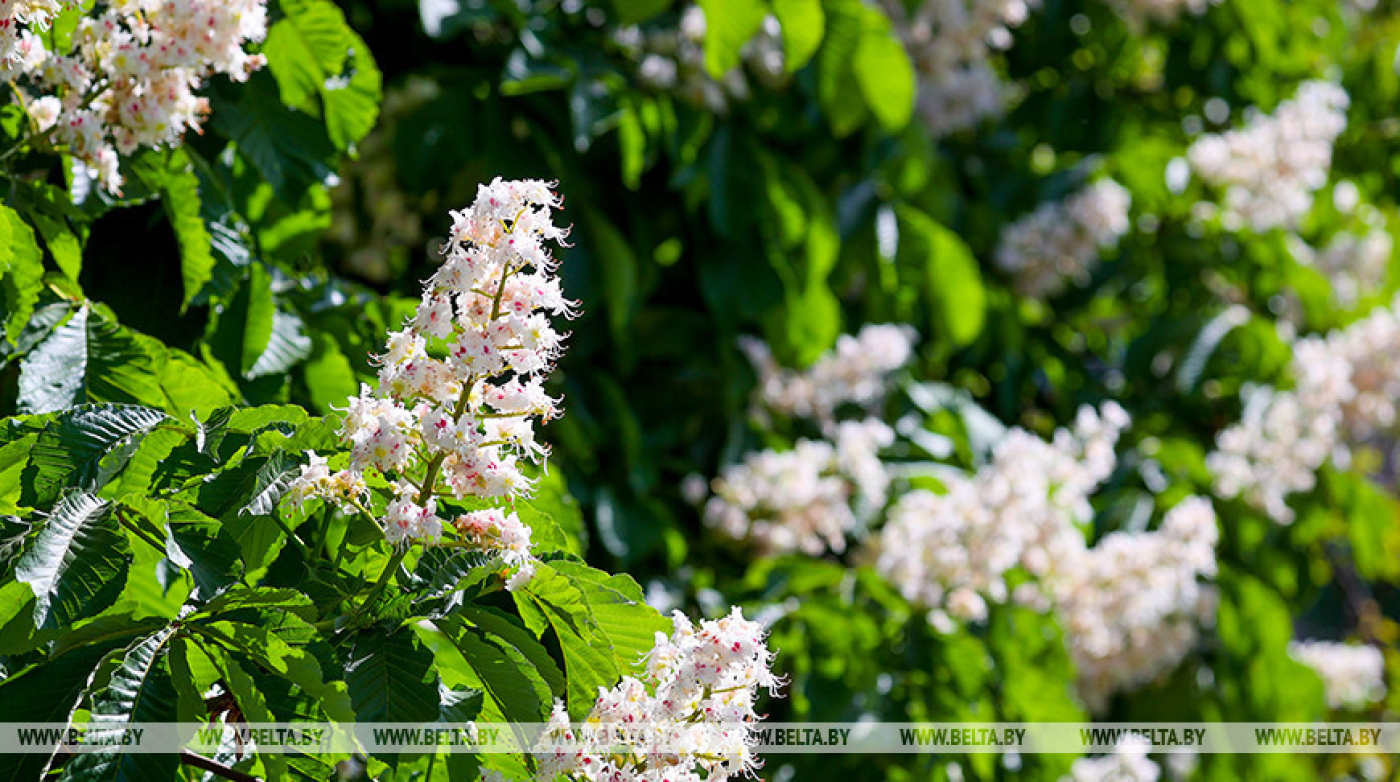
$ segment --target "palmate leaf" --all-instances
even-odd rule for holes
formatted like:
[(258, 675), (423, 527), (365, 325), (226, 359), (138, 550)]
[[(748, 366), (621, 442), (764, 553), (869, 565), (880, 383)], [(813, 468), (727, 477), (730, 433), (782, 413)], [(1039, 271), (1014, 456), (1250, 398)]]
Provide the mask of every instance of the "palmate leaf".
[(477, 681), (470, 683), (485, 692), (488, 708), (484, 710), (485, 719), (528, 723), (542, 720), (548, 712), (551, 698), (548, 686), (535, 668), (523, 654), (512, 646), (489, 635), (476, 628), (462, 628), (448, 636)]
[[(50, 659), (0, 681), (0, 714), (8, 721), (31, 723), (58, 723), (67, 722), (98, 667), (111, 651), (128, 642), (136, 630), (123, 637), (106, 638), (72, 650), (56, 654)], [(50, 755), (39, 752), (7, 757), (0, 765), (0, 782), (36, 782), (49, 761)]]
[(415, 634), (405, 627), (387, 633), (381, 628), (373, 628), (357, 633), (353, 638), (345, 662), (345, 678), (357, 719), (362, 722), (430, 722), (436, 720), (440, 709), (438, 676), (435, 670), (433, 653), (421, 644)]
[[(344, 683), (328, 680), (323, 673), (321, 663), (305, 648), (299, 645), (315, 635), (315, 631), (286, 610), (286, 604), (275, 608), (254, 608), (243, 606), (227, 613), (235, 617), (261, 622), (263, 627), (240, 621), (226, 621), (214, 616), (217, 621), (193, 620), (192, 629), (211, 641), (250, 658), (273, 675), (291, 682), (303, 693), (317, 702), (328, 717), (338, 721), (352, 721), (355, 717)], [(217, 600), (234, 600), (239, 596), (227, 592)]]
[[(176, 691), (164, 658), (175, 632), (174, 628), (166, 628), (143, 639), (127, 650), (106, 687), (93, 697), (92, 723), (115, 722), (172, 722), (176, 716)], [(86, 782), (106, 782), (172, 779), (179, 767), (179, 755), (146, 753), (123, 753), (119, 747), (112, 750), (79, 754), (64, 767), (62, 779)]]
[[(515, 618), (489, 606), (469, 605), (460, 608), (454, 615), (470, 622), (483, 631), (491, 634), (501, 641), (514, 647), (533, 665), (555, 697), (564, 695), (566, 691), (566, 680), (545, 648), (530, 631)], [(438, 623), (442, 626), (453, 627), (453, 619)]]
[(583, 596), (598, 628), (606, 638), (621, 670), (625, 673), (639, 669), (643, 657), (653, 648), (656, 632), (669, 633), (672, 629), (671, 622), (646, 603), (641, 588), (633, 578), (625, 574), (612, 575), (580, 563), (568, 561), (553, 561), (546, 566), (569, 579)]
[(536, 574), (531, 583), (531, 595), (536, 601), (543, 616), (553, 630), (561, 648), (567, 675), (568, 710), (574, 719), (584, 719), (596, 701), (598, 689), (612, 686), (619, 679), (619, 669), (609, 641), (597, 625), (580, 591), (565, 578), (550, 570)]
[[(217, 654), (216, 664), (223, 674), (223, 680), (227, 685), (245, 720), (249, 722), (273, 723), (279, 721), (270, 709), (266, 698), (255, 682), (249, 671), (229, 654)], [(272, 753), (262, 753), (260, 759), (266, 773), (272, 779), (283, 779), (288, 772), (286, 760), (283, 755)]]
[(25, 549), (16, 566), (16, 579), (30, 585), (36, 597), (34, 616), (35, 626), (43, 628), (65, 627), (83, 618), (95, 615), (115, 602), (126, 580), (131, 554), (127, 539), (112, 514), (110, 504), (87, 493), (75, 493), (67, 496), (58, 504)]
[(284, 102), (292, 106), (303, 107), (313, 95), (320, 97), (327, 134), (338, 149), (346, 149), (363, 138), (374, 126), (382, 93), (382, 78), (366, 44), (349, 26), (339, 8), (326, 0), (283, 0), (280, 4), (285, 16), (270, 28), (263, 50)]
[(132, 405), (95, 405), (82, 407), (63, 413), (46, 425), (35, 442), (28, 464), (23, 473), (23, 498), (29, 505), (43, 505), (55, 500), (63, 487), (76, 487), (89, 492), (97, 492), (130, 460), (143, 438), (157, 426), (170, 419), (164, 413), (150, 408)]
[(163, 409), (183, 418), (194, 412), (204, 414), (232, 401), (235, 391), (225, 377), (186, 354), (122, 327), (107, 306), (88, 302), (81, 304), (65, 322), (50, 331), (21, 361), (17, 407), (21, 413), (44, 413), (93, 402), (139, 403)]

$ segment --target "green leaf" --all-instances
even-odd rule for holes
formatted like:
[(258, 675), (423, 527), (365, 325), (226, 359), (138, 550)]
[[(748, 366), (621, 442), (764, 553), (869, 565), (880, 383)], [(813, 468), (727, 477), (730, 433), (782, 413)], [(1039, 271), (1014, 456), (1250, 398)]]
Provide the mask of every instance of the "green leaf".
[[(272, 673), (294, 684), (306, 695), (315, 699), (330, 719), (338, 721), (352, 721), (356, 718), (343, 683), (327, 681), (318, 660), (304, 649), (295, 645), (284, 636), (313, 637), (316, 632), (293, 614), (273, 608), (252, 609), (264, 622), (264, 626), (256, 626), (242, 622), (228, 621), (197, 622), (196, 631), (226, 647), (250, 658)], [(275, 622), (282, 622), (279, 632), (268, 628)]]
[(303, 377), (312, 403), (323, 413), (328, 413), (335, 407), (344, 407), (347, 399), (357, 393), (358, 386), (352, 366), (333, 338), (329, 334), (319, 333), (313, 337), (314, 347), (309, 359), (303, 366)]
[(191, 573), (199, 597), (204, 600), (212, 599), (236, 582), (243, 569), (237, 542), (226, 532), (221, 524), (189, 505), (174, 504), (169, 509), (166, 543), (166, 554), (172, 563)]
[(878, 12), (867, 8), (858, 0), (822, 0), (826, 16), (825, 37), (817, 56), (817, 91), (819, 100), (837, 136), (846, 136), (864, 121), (868, 113), (862, 90), (853, 72), (854, 53), (865, 34), (869, 15)]
[(268, 347), (273, 334), (276, 309), (271, 290), (271, 276), (260, 263), (248, 266), (248, 275), (232, 300), (219, 311), (210, 341), (214, 354), (231, 370), (246, 378), (251, 377), (250, 373)]
[(637, 293), (638, 263), (630, 245), (620, 231), (596, 210), (588, 210), (590, 234), (597, 263), (603, 271), (603, 282), (608, 311), (608, 323), (616, 340), (622, 340), (630, 323)]
[(584, 719), (596, 701), (599, 688), (611, 687), (619, 679), (619, 671), (610, 639), (601, 632), (583, 595), (575, 583), (547, 566), (541, 566), (524, 591), (534, 599), (559, 642), (567, 673), (569, 713), (576, 719)]
[(859, 38), (853, 55), (852, 68), (866, 104), (882, 127), (888, 131), (896, 131), (907, 125), (913, 113), (916, 88), (916, 78), (912, 64), (900, 41), (888, 30), (869, 30)]
[(119, 471), (124, 468), (146, 435), (170, 418), (164, 414), (150, 408), (128, 405), (98, 405), (78, 408), (62, 414), (47, 424), (36, 441), (24, 474), (24, 496), (30, 505), (43, 505), (56, 500), (62, 488), (72, 486), (96, 493)]
[(78, 236), (65, 221), (62, 216), (43, 212), (36, 209), (28, 212), (29, 219), (38, 231), (50, 253), (65, 276), (74, 284), (78, 281), (82, 265), (82, 245)]
[(64, 325), (60, 325), (21, 362), (18, 406), (21, 412), (35, 413), (48, 412), (87, 402), (130, 402), (166, 407), (168, 400), (160, 385), (159, 372), (169, 358), (166, 349), (156, 341), (122, 328), (106, 306), (84, 303)]
[(159, 376), (161, 388), (167, 400), (163, 408), (181, 420), (188, 420), (192, 413), (197, 418), (205, 418), (216, 409), (230, 404), (238, 400), (240, 395), (236, 385), (219, 367), (200, 362), (188, 354), (174, 349), (167, 349), (167, 361)]
[(454, 612), (453, 618), (459, 617), (467, 620), (482, 630), (496, 636), (499, 640), (516, 648), (534, 667), (549, 687), (552, 695), (559, 696), (565, 694), (566, 684), (565, 678), (545, 649), (526, 627), (516, 622), (520, 621), (495, 608), (468, 604)]
[(0, 321), (3, 325), (3, 337), (12, 344), (23, 329), (33, 311), (41, 290), (43, 273), (42, 254), (33, 232), (16, 211), (0, 203), (0, 307)]
[(320, 96), (326, 128), (333, 145), (344, 150), (361, 139), (374, 127), (382, 94), (382, 78), (366, 44), (347, 24), (339, 7), (326, 0), (283, 0), (280, 4), (286, 16), (271, 27), (263, 47), (270, 71), (276, 80), (284, 102), (292, 106), (302, 107), (314, 95)]
[(299, 317), (275, 310), (273, 314), (271, 332), (265, 348), (245, 374), (249, 379), (270, 375), (279, 375), (287, 372), (295, 365), (311, 354), (312, 340), (302, 333), (302, 323)]
[(653, 648), (656, 632), (669, 633), (672, 629), (671, 623), (645, 602), (642, 590), (633, 578), (625, 574), (612, 575), (580, 563), (557, 560), (539, 567), (541, 571), (548, 569), (553, 570), (569, 579), (584, 597), (599, 629), (604, 635), (619, 666), (625, 672), (639, 670), (642, 658)]
[[(274, 723), (278, 721), (269, 708), (267, 700), (257, 686), (252, 677), (231, 655), (223, 654), (217, 663), (224, 673), (224, 680), (246, 722), (263, 723)], [(285, 758), (281, 754), (271, 753), (259, 753), (260, 759), (268, 776), (273, 779), (285, 778), (287, 774), (287, 766)]]
[[(9, 721), (32, 723), (67, 723), (98, 667), (119, 642), (113, 640), (81, 647), (10, 676), (0, 682), (0, 713)], [(0, 782), (34, 782), (39, 779), (56, 745), (46, 753), (29, 753), (7, 757), (6, 762), (0, 765)]]
[(171, 153), (166, 174), (161, 185), (161, 201), (176, 237), (180, 251), (183, 291), (182, 312), (211, 278), (215, 260), (211, 251), (210, 236), (201, 217), (201, 203), (198, 178), (188, 157), (182, 150), (178, 148)]
[(705, 13), (706, 28), (704, 44), (706, 69), (712, 77), (718, 79), (740, 64), (741, 49), (759, 30), (768, 11), (767, 3), (747, 0), (700, 0), (700, 6)]
[[(91, 723), (116, 722), (171, 722), (175, 719), (177, 696), (168, 668), (164, 665), (164, 655), (174, 634), (174, 628), (168, 628), (143, 639), (126, 652), (107, 686), (93, 697)], [(133, 781), (172, 779), (176, 774), (181, 762), (178, 755), (149, 753), (125, 753), (118, 747), (101, 751), (78, 754), (64, 769), (63, 779)]]
[(178, 636), (172, 640), (166, 659), (177, 694), (177, 720), (183, 723), (205, 721), (209, 710), (203, 695), (222, 678), (222, 673), (208, 655), (190, 638)]
[(784, 46), (785, 67), (790, 73), (798, 70), (814, 56), (819, 47), (825, 31), (825, 16), (820, 0), (773, 0), (773, 11), (780, 24)]
[(432, 652), (423, 646), (411, 629), (400, 628), (391, 632), (375, 629), (363, 631), (354, 636), (346, 661), (346, 681), (357, 719), (362, 722), (431, 722), (437, 719), (440, 706), (437, 676)]
[(213, 130), (236, 143), (238, 152), (278, 194), (292, 200), (313, 185), (327, 181), (335, 172), (337, 148), (327, 134), (327, 129), (309, 115), (285, 106), (279, 97), (277, 85), (270, 76), (261, 72), (253, 74), (247, 83), (234, 86), (215, 83), (210, 90), (215, 96), (216, 106), (209, 125)]
[(911, 207), (902, 206), (897, 209), (900, 231), (899, 262), (915, 269), (923, 268), (928, 297), (933, 305), (934, 325), (956, 345), (961, 346), (972, 342), (982, 331), (985, 319), (986, 303), (985, 291), (975, 257), (960, 237), (925, 214)]
[(39, 436), (38, 432), (32, 432), (12, 441), (0, 447), (0, 514), (8, 514), (19, 513), (25, 506), (21, 504), (23, 500), (21, 481), (24, 470), (28, 466), (30, 454)]
[(16, 566), (16, 580), (29, 584), (36, 598), (34, 613), (35, 625), (42, 628), (66, 627), (83, 618), (94, 616), (115, 602), (126, 579), (131, 552), (125, 536), (110, 512), (110, 504), (84, 493), (74, 493), (63, 499), (55, 508), (25, 549)]
[(449, 637), (477, 679), (476, 684), (485, 692), (495, 714), (486, 711), (485, 717), (498, 717), (511, 722), (539, 722), (548, 713), (550, 702), (550, 691), (536, 669), (521, 652), (508, 645), (501, 645), (476, 628), (464, 628)]

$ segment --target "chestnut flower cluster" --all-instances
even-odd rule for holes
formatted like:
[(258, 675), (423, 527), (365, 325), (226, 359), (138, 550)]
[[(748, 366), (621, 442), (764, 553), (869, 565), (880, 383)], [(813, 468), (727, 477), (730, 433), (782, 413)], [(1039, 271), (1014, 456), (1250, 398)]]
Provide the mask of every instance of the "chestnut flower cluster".
[(732, 538), (751, 540), (762, 553), (802, 552), (816, 557), (828, 550), (839, 554), (845, 550), (846, 538), (885, 504), (889, 477), (878, 452), (894, 443), (894, 432), (877, 418), (837, 423), (832, 441), (801, 439), (788, 451), (765, 450), (748, 454), (743, 462), (727, 466), (713, 482), (714, 494), (704, 506), (704, 521)]
[(1045, 204), (1004, 228), (995, 256), (995, 263), (1011, 280), (1014, 287), (1021, 295), (1034, 298), (1049, 298), (1061, 293), (1069, 282), (1080, 285), (1087, 282), (1103, 251), (1113, 248), (1130, 227), (1129, 210), (1131, 199), (1127, 190), (1112, 180), (1102, 179), (1062, 201)]
[(1255, 114), (1242, 128), (1202, 136), (1189, 147), (1186, 155), (1192, 169), (1205, 183), (1221, 192), (1224, 201), (1220, 206), (1223, 224), (1229, 231), (1247, 227), (1259, 232), (1277, 228), (1294, 228), (1312, 206), (1314, 193), (1327, 183), (1333, 144), (1346, 127), (1349, 99), (1343, 88), (1326, 81), (1303, 82), (1292, 99), (1282, 102), (1271, 115)]
[(1069, 775), (1062, 778), (1062, 782), (1157, 782), (1160, 776), (1160, 767), (1148, 757), (1151, 745), (1145, 737), (1130, 732), (1118, 740), (1111, 754), (1092, 758), (1081, 758), (1074, 761)]
[(1012, 42), (1011, 30), (1025, 21), (1037, 0), (937, 0), (915, 4), (913, 11), (902, 0), (881, 0), (880, 6), (892, 20), (918, 75), (917, 109), (934, 136), (943, 136), (973, 128), (986, 119), (1000, 116), (1003, 111), (1007, 89), (992, 63), (993, 53), (1009, 48)]
[[(351, 447), (347, 469), (333, 474), (315, 457), (288, 490), (289, 501), (297, 506), (316, 495), (360, 511), (364, 472), (377, 471), (390, 480), (397, 496), (383, 521), (387, 541), (395, 545), (438, 538), (445, 524), (436, 511), (436, 497), (511, 500), (531, 490), (531, 483), (518, 466), (521, 459), (538, 462), (548, 456), (548, 447), (535, 439), (534, 419), (550, 420), (560, 414), (559, 402), (544, 391), (543, 382), (562, 350), (563, 336), (552, 327), (549, 315), (575, 316), (577, 303), (563, 297), (549, 244), (562, 244), (568, 230), (552, 225), (552, 211), (562, 205), (550, 184), (536, 180), (504, 181), (499, 178), (480, 188), (471, 208), (454, 213), (450, 239), (443, 249), (445, 262), (427, 282), (416, 313), (399, 332), (390, 333), (385, 353), (379, 356), (379, 385), (350, 399), (341, 433)], [(517, 571), (512, 588), (531, 576), (530, 533), (514, 513), (492, 508), (460, 516), (450, 523), (470, 547), (499, 553)]]
[(912, 360), (916, 333), (910, 326), (899, 324), (868, 324), (855, 335), (841, 335), (832, 349), (820, 357), (806, 370), (784, 369), (777, 364), (768, 345), (760, 340), (749, 337), (741, 338), (739, 345), (753, 366), (758, 377), (757, 401), (769, 410), (781, 415), (815, 419), (824, 424), (831, 422), (840, 406), (848, 404), (868, 408), (882, 400), (888, 389), (890, 375)]
[(1172, 508), (1156, 532), (1113, 532), (1091, 549), (1081, 528), (1093, 518), (1090, 496), (1116, 467), (1115, 443), (1129, 420), (1120, 407), (1109, 402), (1099, 411), (1081, 407), (1073, 430), (1060, 429), (1049, 442), (1020, 429), (1012, 429), (994, 446), (989, 462), (973, 474), (948, 476), (943, 493), (916, 489), (897, 500), (871, 552), (875, 567), (912, 602), (930, 608), (929, 620), (938, 630), (951, 630), (955, 620), (977, 622), (987, 619), (990, 604), (1016, 603), (1057, 614), (1078, 671), (1080, 693), (1091, 709), (1101, 710), (1113, 692), (1142, 684), (1176, 665), (1195, 646), (1199, 625), (1213, 619), (1214, 591), (1202, 582), (1215, 576), (1216, 517), (1208, 501), (1192, 496)]
[(119, 157), (143, 148), (178, 144), (186, 130), (198, 130), (209, 109), (208, 100), (195, 95), (205, 77), (220, 73), (240, 82), (265, 63), (262, 55), (248, 53), (244, 46), (264, 39), (267, 30), (265, 0), (124, 0), (100, 5), (99, 14), (82, 18), (66, 51), (47, 51), (41, 35), (61, 6), (53, 0), (11, 0), (0, 4), (0, 79), (10, 82), (27, 112), (33, 131), (74, 156), (112, 193), (120, 189)]
[(766, 87), (780, 86), (787, 78), (779, 22), (771, 14), (765, 18), (757, 35), (741, 49), (743, 67), (733, 68), (716, 81), (705, 68), (704, 42), (707, 25), (704, 9), (697, 5), (690, 5), (682, 12), (677, 28), (627, 27), (616, 32), (614, 39), (624, 52), (636, 62), (637, 78), (643, 84), (655, 90), (673, 92), (684, 101), (717, 114), (726, 113), (731, 102), (748, 101), (752, 91), (746, 70)]
[(1060, 429), (1049, 442), (1019, 428), (1009, 430), (993, 448), (989, 461), (972, 475), (950, 474), (941, 494), (919, 488), (898, 498), (872, 550), (875, 568), (910, 601), (930, 608), (930, 621), (938, 628), (951, 628), (951, 620), (980, 621), (987, 617), (988, 601), (1005, 604), (1011, 597), (1008, 572), (1019, 567), (1036, 577), (1049, 575), (1053, 566), (1081, 552), (1086, 542), (1077, 524), (1092, 519), (1091, 494), (1112, 472), (1116, 464), (1115, 444), (1129, 422), (1125, 410), (1110, 402), (1099, 411), (1081, 407), (1073, 430)]
[(657, 633), (643, 679), (627, 676), (611, 690), (602, 690), (584, 726), (591, 728), (621, 726), (638, 739), (624, 754), (588, 746), (571, 723), (562, 703), (557, 703), (537, 753), (537, 778), (543, 781), (564, 778), (594, 782), (719, 782), (737, 776), (750, 776), (763, 762), (751, 750), (757, 740), (752, 727), (762, 718), (754, 710), (758, 687), (775, 694), (782, 681), (769, 670), (773, 659), (760, 624), (745, 619), (737, 607), (728, 616), (694, 625), (683, 613), (673, 613), (673, 634)]
[(1242, 420), (1217, 434), (1216, 450), (1206, 457), (1218, 493), (1226, 498), (1240, 497), (1281, 524), (1292, 523), (1296, 513), (1286, 504), (1289, 495), (1313, 489), (1317, 471), (1329, 458), (1343, 465), (1349, 461), (1351, 447), (1394, 431), (1400, 395), (1400, 297), (1387, 308), (1380, 308), (1354, 324), (1321, 337), (1307, 337), (1294, 345), (1293, 372), (1296, 380), (1295, 389), (1254, 388), (1247, 393)]
[(1384, 674), (1384, 657), (1377, 648), (1370, 646), (1355, 646), (1342, 643), (1309, 640), (1290, 642), (1289, 655), (1316, 671), (1323, 681), (1329, 706), (1334, 709), (1360, 709), (1384, 699), (1387, 689)]
[(841, 334), (834, 347), (805, 370), (784, 369), (777, 364), (768, 345), (754, 338), (742, 338), (739, 345), (756, 370), (755, 413), (765, 417), (769, 412), (816, 421), (825, 439), (800, 438), (790, 450), (770, 449), (747, 454), (741, 462), (727, 466), (712, 483), (713, 496), (704, 504), (704, 520), (732, 538), (750, 540), (763, 553), (801, 552), (816, 556), (828, 551), (844, 553), (847, 538), (876, 516), (886, 503), (890, 477), (878, 453), (895, 443), (895, 432), (875, 416), (858, 421), (836, 421), (838, 410), (847, 404), (868, 411), (887, 395), (892, 374), (911, 360), (916, 331), (902, 324), (871, 325), (854, 336)]
[(1202, 580), (1216, 575), (1217, 517), (1208, 500), (1191, 496), (1171, 509), (1156, 532), (1112, 532), (1096, 544), (1057, 564), (1048, 582), (1076, 666), (1080, 694), (1093, 711), (1103, 711), (1114, 692), (1139, 686), (1172, 669), (1197, 645), (1199, 626), (1214, 619), (1216, 600), (1215, 590)]

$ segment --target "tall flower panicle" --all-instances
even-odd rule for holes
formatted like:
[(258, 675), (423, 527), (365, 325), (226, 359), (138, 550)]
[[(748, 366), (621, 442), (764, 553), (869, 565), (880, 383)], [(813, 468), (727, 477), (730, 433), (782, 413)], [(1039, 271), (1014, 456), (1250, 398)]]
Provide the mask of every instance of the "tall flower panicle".
[(1187, 158), (1193, 171), (1206, 183), (1222, 193), (1221, 216), (1226, 227), (1232, 230), (1246, 226), (1258, 232), (1278, 228), (1293, 228), (1311, 208), (1314, 193), (1328, 182), (1333, 143), (1346, 128), (1349, 99), (1343, 88), (1322, 80), (1302, 83), (1293, 99), (1282, 102), (1271, 115), (1256, 114), (1241, 128), (1199, 137), (1187, 151)]
[(1055, 564), (1082, 550), (1086, 542), (1077, 525), (1092, 518), (1091, 494), (1112, 472), (1116, 463), (1114, 444), (1129, 421), (1126, 412), (1111, 402), (1099, 411), (1082, 407), (1074, 429), (1060, 429), (1049, 442), (1021, 429), (1012, 429), (994, 446), (989, 462), (973, 474), (948, 476), (942, 495), (920, 488), (901, 497), (890, 510), (887, 523), (873, 544), (875, 567), (910, 600), (931, 609), (930, 620), (937, 626), (948, 626), (949, 618), (978, 622), (987, 616), (988, 602), (1003, 603), (1011, 599), (1008, 572), (1019, 567), (1035, 576), (1047, 575)]
[(1044, 204), (1005, 228), (995, 255), (996, 264), (1011, 278), (1013, 286), (1024, 296), (1039, 298), (1053, 297), (1064, 290), (1069, 283), (1082, 284), (1087, 282), (1103, 251), (1114, 247), (1130, 227), (1129, 210), (1131, 199), (1127, 190), (1112, 180), (1103, 179), (1062, 201)]
[(549, 183), (534, 180), (506, 181), (499, 179), (480, 187), (472, 207), (453, 214), (451, 239), (443, 249), (444, 263), (426, 283), (418, 309), (399, 331), (390, 333), (384, 353), (378, 356), (378, 388), (362, 387), (358, 396), (350, 399), (341, 433), (350, 446), (349, 465), (335, 474), (315, 457), (288, 491), (294, 503), (318, 495), (359, 510), (365, 472), (378, 471), (391, 481), (397, 493), (383, 521), (387, 539), (396, 545), (439, 538), (446, 526), (455, 530), (464, 545), (496, 553), (517, 572), (509, 585), (516, 586), (531, 574), (530, 531), (515, 515), (497, 507), (468, 513), (448, 523), (437, 515), (437, 500), (481, 499), (508, 502), (530, 491), (531, 481), (520, 469), (521, 461), (542, 462), (550, 450), (536, 439), (533, 423), (560, 415), (559, 400), (548, 395), (542, 386), (563, 348), (564, 336), (554, 329), (549, 316), (575, 316), (578, 304), (563, 297), (550, 245), (564, 243), (568, 230), (553, 225), (552, 213), (562, 205)]
[(1147, 532), (1113, 532), (1092, 548), (1082, 549), (1056, 565), (1048, 584), (1078, 673), (1080, 694), (1093, 710), (1101, 712), (1114, 692), (1143, 684), (1176, 666), (1196, 646), (1200, 625), (1215, 616), (1216, 591), (1205, 581), (1216, 575), (1217, 518), (1208, 500), (1193, 496), (1171, 508), (1158, 530)]
[(1090, 548), (1082, 527), (1094, 518), (1090, 498), (1116, 467), (1115, 445), (1129, 418), (1116, 404), (1108, 403), (1100, 410), (1082, 408), (1072, 429), (1060, 429), (1049, 442), (1020, 429), (1011, 429), (994, 447), (989, 461), (973, 474), (952, 474), (943, 479), (946, 491), (913, 490), (896, 501), (870, 551), (876, 569), (911, 601), (928, 609), (930, 623), (940, 630), (952, 629), (954, 621), (982, 622), (994, 605), (1012, 602), (1055, 613), (1065, 631), (1066, 642), (1078, 669), (1080, 694), (1091, 709), (1100, 710), (1114, 691), (1140, 685), (1176, 665), (1196, 644), (1199, 626), (1214, 616), (1214, 592), (1206, 582), (1215, 575), (1216, 516), (1208, 500), (1192, 497), (1173, 507), (1155, 532), (1114, 532)]
[(815, 556), (829, 550), (838, 553), (845, 551), (846, 537), (858, 527), (859, 522), (884, 506), (889, 478), (877, 451), (894, 443), (894, 431), (874, 418), (861, 422), (838, 423), (833, 441), (800, 439), (790, 451), (767, 450), (751, 453), (740, 463), (727, 466), (713, 482), (714, 494), (703, 507), (706, 523), (737, 539), (751, 540), (763, 553), (801, 552)]
[(760, 624), (745, 619), (737, 606), (724, 618), (702, 621), (697, 627), (680, 611), (673, 614), (674, 632), (669, 636), (658, 632), (642, 678), (628, 676), (612, 689), (602, 690), (584, 725), (591, 728), (612, 726), (625, 727), (635, 743), (621, 751), (615, 746), (589, 746), (569, 719), (562, 703), (557, 703), (537, 755), (539, 780), (563, 778), (603, 782), (648, 782), (704, 780), (719, 782), (737, 776), (751, 776), (762, 762), (751, 750), (757, 739), (753, 729), (762, 716), (754, 711), (759, 687), (774, 695), (783, 682), (770, 671), (773, 657)]
[(1294, 389), (1255, 388), (1248, 393), (1241, 421), (1218, 433), (1215, 450), (1206, 458), (1218, 493), (1226, 498), (1240, 497), (1281, 524), (1292, 523), (1296, 514), (1288, 504), (1289, 495), (1313, 489), (1318, 469), (1330, 459), (1346, 464), (1351, 448), (1380, 436), (1393, 435), (1400, 416), (1400, 297), (1387, 308), (1380, 308), (1356, 323), (1323, 336), (1300, 339), (1294, 346), (1293, 371), (1296, 382)]
[(176, 145), (187, 130), (199, 131), (210, 104), (196, 93), (207, 76), (220, 73), (241, 82), (266, 62), (262, 55), (247, 52), (246, 45), (263, 40), (267, 30), (265, 0), (125, 0), (104, 5), (101, 13), (81, 19), (66, 50), (48, 52), (41, 35), (61, 6), (52, 0), (11, 0), (0, 4), (0, 79), (11, 83), (27, 111), (33, 130), (48, 137), (49, 143), (72, 154), (112, 193), (120, 188), (119, 159), (141, 148)]

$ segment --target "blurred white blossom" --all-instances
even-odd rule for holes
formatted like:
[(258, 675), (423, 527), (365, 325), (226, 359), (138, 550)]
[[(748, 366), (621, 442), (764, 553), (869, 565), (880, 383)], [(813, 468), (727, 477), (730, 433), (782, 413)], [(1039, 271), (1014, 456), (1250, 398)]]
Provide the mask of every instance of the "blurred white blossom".
[(1260, 232), (1276, 228), (1294, 228), (1312, 206), (1314, 193), (1326, 184), (1329, 174), (1333, 143), (1346, 128), (1349, 99), (1343, 88), (1326, 81), (1303, 82), (1292, 99), (1282, 102), (1271, 115), (1255, 113), (1241, 128), (1197, 138), (1186, 154), (1196, 175), (1222, 195), (1222, 219), (1228, 230), (1247, 227)]
[(1043, 204), (1034, 211), (1007, 226), (1003, 231), (995, 256), (996, 265), (1007, 275), (1018, 292), (1027, 297), (1050, 298), (1063, 291), (1068, 283), (1081, 285), (1087, 282), (1103, 251), (1116, 246), (1118, 241), (1130, 228), (1129, 211), (1131, 199), (1126, 189), (1109, 179), (1102, 179), (1062, 201)]
[(1379, 308), (1358, 322), (1323, 336), (1308, 337), (1295, 342), (1292, 366), (1296, 384), (1294, 389), (1253, 388), (1246, 393), (1242, 420), (1217, 434), (1215, 451), (1206, 458), (1218, 493), (1226, 498), (1241, 497), (1279, 523), (1292, 523), (1296, 513), (1286, 504), (1289, 495), (1313, 489), (1317, 471), (1329, 458), (1346, 465), (1351, 447), (1375, 436), (1391, 433), (1397, 422), (1397, 405), (1400, 401), (1400, 297), (1387, 308)]
[(1119, 740), (1111, 754), (1093, 758), (1082, 758), (1075, 760), (1067, 777), (1062, 778), (1062, 782), (1156, 782), (1160, 775), (1160, 769), (1148, 756), (1151, 745), (1145, 738), (1137, 734), (1129, 733)]
[(832, 349), (820, 357), (806, 370), (792, 370), (779, 367), (766, 343), (751, 337), (740, 338), (740, 347), (752, 364), (758, 377), (757, 400), (770, 411), (783, 415), (815, 419), (824, 424), (832, 422), (839, 406), (847, 404), (868, 408), (882, 400), (888, 389), (890, 375), (912, 360), (916, 332), (910, 326), (898, 324), (867, 324), (855, 335), (841, 335)]
[(1011, 30), (1025, 21), (1037, 0), (933, 0), (916, 4), (912, 11), (902, 0), (880, 0), (880, 6), (892, 20), (918, 75), (917, 110), (934, 136), (940, 136), (973, 128), (985, 119), (998, 116), (1003, 112), (1007, 88), (990, 61), (995, 52), (1009, 48), (1012, 41)]
[(1315, 670), (1323, 680), (1329, 707), (1336, 709), (1360, 709), (1385, 697), (1387, 690), (1384, 674), (1384, 659), (1379, 649), (1371, 646), (1355, 646), (1342, 643), (1309, 640), (1290, 642), (1289, 653), (1293, 658)]

